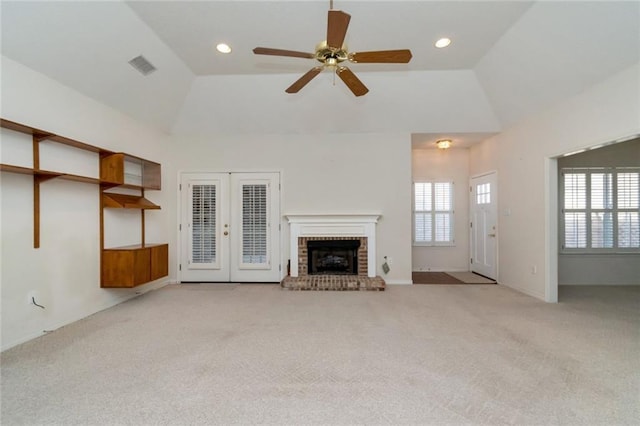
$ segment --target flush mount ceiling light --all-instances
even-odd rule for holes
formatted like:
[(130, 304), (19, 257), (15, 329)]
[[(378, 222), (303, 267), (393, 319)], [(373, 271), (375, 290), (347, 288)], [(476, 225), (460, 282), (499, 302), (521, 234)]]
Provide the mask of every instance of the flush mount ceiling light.
[(227, 54), (231, 52), (231, 47), (228, 45), (224, 43), (219, 43), (221, 44), (217, 44), (216, 49), (218, 52)]
[(444, 48), (450, 45), (451, 44), (451, 40), (448, 38), (441, 38), (435, 42), (435, 47), (440, 48)]
[(436, 142), (436, 146), (440, 149), (447, 149), (451, 147), (452, 145), (452, 141), (450, 140), (439, 140)]

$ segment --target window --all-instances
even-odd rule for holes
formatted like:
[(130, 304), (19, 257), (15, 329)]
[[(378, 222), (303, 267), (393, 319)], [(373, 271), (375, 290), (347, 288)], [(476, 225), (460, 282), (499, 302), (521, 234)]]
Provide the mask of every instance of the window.
[(588, 252), (633, 251), (640, 249), (640, 168), (568, 168), (561, 171), (561, 247), (564, 252)]
[(453, 245), (454, 240), (453, 223), (453, 182), (415, 182), (414, 187), (414, 244), (430, 246), (433, 245)]
[(476, 202), (478, 205), (485, 204), (490, 204), (491, 198), (490, 183), (485, 183), (477, 185), (476, 190)]

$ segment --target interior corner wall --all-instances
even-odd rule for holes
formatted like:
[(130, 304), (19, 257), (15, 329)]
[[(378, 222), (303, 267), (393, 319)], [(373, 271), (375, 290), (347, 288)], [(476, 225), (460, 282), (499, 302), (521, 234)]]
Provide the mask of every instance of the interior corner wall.
[(454, 183), (454, 228), (455, 242), (453, 246), (438, 246), (434, 247), (412, 246), (412, 271), (469, 271), (469, 194), (468, 190), (469, 180), (469, 149), (450, 149), (446, 150), (430, 149), (413, 149), (412, 154), (412, 169), (413, 181), (450, 181)]
[[(6, 349), (114, 305), (167, 282), (163, 279), (134, 289), (100, 289), (99, 198), (99, 185), (54, 179), (41, 183), (41, 248), (33, 248), (33, 176), (2, 172), (0, 183), (0, 231), (1, 237), (0, 270), (2, 350)], [(165, 164), (168, 158), (165, 151), (168, 136), (144, 126), (122, 114), (7, 58), (2, 57), (2, 77), (1, 86), (2, 118), (21, 123), (113, 151), (121, 151)], [(41, 166), (98, 177), (98, 155), (87, 152), (71, 154), (72, 149), (50, 142), (41, 142)], [(23, 166), (32, 167), (31, 136), (3, 129), (0, 144), (3, 163), (21, 162)], [(164, 242), (168, 241), (167, 210), (147, 213), (147, 242)], [(129, 228), (126, 212), (121, 227), (118, 219), (114, 219), (112, 228), (104, 230), (114, 242), (128, 240)], [(163, 191), (147, 191), (147, 197), (160, 205), (166, 205), (166, 194), (175, 191), (174, 182), (163, 177)], [(45, 310), (30, 303), (32, 295)]]
[[(281, 172), (282, 256), (282, 271), (286, 271), (289, 254), (289, 225), (284, 216), (290, 214), (381, 214), (376, 227), (377, 251), (377, 274), (383, 277), (388, 284), (411, 284), (411, 140), (409, 134), (399, 134), (343, 133), (337, 134), (222, 134), (207, 136), (173, 136), (172, 166), (176, 169), (176, 181), (180, 172)], [(391, 272), (386, 274), (380, 269), (385, 255), (390, 261)]]
[(549, 181), (545, 167), (548, 159), (567, 153), (608, 142), (640, 133), (640, 63), (622, 71), (576, 96), (565, 100), (546, 110), (529, 117), (498, 135), (470, 149), (470, 174), (474, 175), (491, 170), (498, 170), (499, 215), (498, 222), (499, 252), (499, 283), (544, 300), (548, 273), (548, 255), (550, 251), (547, 241), (557, 244), (557, 235), (546, 235), (554, 227), (545, 219), (552, 216), (557, 217), (555, 210), (548, 216), (547, 194), (552, 190), (544, 183)]

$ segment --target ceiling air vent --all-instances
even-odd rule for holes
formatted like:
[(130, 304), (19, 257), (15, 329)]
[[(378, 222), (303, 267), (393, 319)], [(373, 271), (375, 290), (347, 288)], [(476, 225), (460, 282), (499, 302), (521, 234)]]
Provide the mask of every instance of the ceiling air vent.
[(141, 55), (136, 57), (129, 61), (132, 66), (142, 74), (146, 76), (155, 71), (156, 71), (156, 67), (152, 64), (145, 58)]

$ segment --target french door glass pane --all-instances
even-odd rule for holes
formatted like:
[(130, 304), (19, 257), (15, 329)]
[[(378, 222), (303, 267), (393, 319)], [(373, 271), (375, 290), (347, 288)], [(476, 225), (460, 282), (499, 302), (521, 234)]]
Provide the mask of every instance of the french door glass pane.
[(249, 264), (263, 264), (268, 262), (267, 254), (268, 250), (267, 244), (268, 238), (268, 213), (267, 184), (254, 184), (248, 185), (246, 184), (242, 186), (242, 263)]
[(216, 185), (192, 185), (192, 228), (191, 263), (215, 263), (216, 259)]

